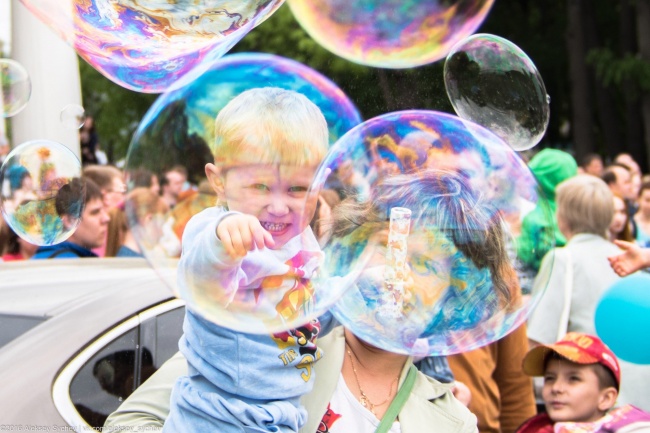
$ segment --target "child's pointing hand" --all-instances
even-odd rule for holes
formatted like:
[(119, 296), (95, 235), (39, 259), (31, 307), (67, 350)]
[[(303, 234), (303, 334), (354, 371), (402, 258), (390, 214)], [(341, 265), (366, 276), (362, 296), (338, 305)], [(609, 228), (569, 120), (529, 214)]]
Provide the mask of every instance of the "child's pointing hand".
[(225, 217), (218, 225), (216, 231), (217, 236), (221, 241), (227, 254), (233, 259), (242, 259), (247, 253), (255, 248), (261, 249), (265, 247), (272, 248), (275, 244), (271, 234), (263, 228), (258, 219), (254, 216), (242, 214), (236, 214)]

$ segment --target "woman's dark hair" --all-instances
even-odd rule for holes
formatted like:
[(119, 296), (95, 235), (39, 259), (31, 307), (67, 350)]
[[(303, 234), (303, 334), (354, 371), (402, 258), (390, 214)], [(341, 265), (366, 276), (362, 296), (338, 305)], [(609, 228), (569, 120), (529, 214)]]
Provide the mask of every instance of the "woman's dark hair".
[(368, 239), (372, 234), (381, 230), (388, 222), (390, 208), (403, 207), (411, 210), (413, 222), (435, 221), (436, 229), (448, 237), (463, 255), (469, 259), (477, 269), (487, 269), (490, 273), (494, 289), (498, 295), (502, 305), (510, 305), (512, 298), (512, 292), (508, 285), (511, 281), (511, 267), (505, 245), (505, 233), (500, 214), (471, 187), (468, 177), (463, 173), (444, 170), (427, 169), (413, 174), (401, 174), (388, 177), (376, 186), (370, 200), (358, 201), (355, 196), (349, 196), (333, 209), (332, 228), (332, 238), (341, 238), (356, 232), (360, 239)]
[(18, 242), (19, 237), (11, 227), (4, 221), (0, 221), (0, 256), (7, 254), (17, 254), (20, 250), (20, 246)]
[(98, 199), (102, 199), (102, 193), (98, 186), (91, 180), (87, 178), (73, 178), (70, 182), (62, 186), (57, 193), (55, 200), (55, 207), (58, 215), (62, 217), (65, 215), (69, 215), (75, 218), (80, 218), (86, 203), (92, 200)]

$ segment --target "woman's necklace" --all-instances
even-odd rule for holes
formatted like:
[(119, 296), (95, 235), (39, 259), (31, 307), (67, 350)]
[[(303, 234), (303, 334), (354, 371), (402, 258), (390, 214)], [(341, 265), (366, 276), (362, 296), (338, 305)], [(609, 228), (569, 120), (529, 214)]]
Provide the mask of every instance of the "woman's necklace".
[[(354, 361), (352, 352), (350, 346), (346, 343), (346, 350), (349, 357), (354, 376), (359, 390), (360, 395), (359, 400), (363, 407), (367, 408), (372, 413), (376, 416), (375, 408), (383, 405), (389, 402), (393, 394), (393, 389), (397, 382), (399, 378), (399, 376), (392, 382), (390, 387), (388, 396), (385, 401), (378, 403), (372, 403), (366, 394), (361, 387)], [(356, 353), (354, 356), (356, 357)]]

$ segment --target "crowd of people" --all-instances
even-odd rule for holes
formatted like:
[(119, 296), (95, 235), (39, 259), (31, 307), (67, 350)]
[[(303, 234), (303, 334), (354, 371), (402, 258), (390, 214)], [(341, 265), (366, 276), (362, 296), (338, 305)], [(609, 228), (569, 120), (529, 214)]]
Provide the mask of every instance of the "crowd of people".
[[(72, 234), (65, 242), (37, 247), (22, 239), (3, 218), (0, 225), (0, 257), (2, 261), (49, 258), (84, 257), (142, 256), (141, 248), (130, 229), (135, 224), (150, 230), (157, 225), (148, 223), (153, 218), (161, 218), (168, 213), (170, 207), (167, 200), (184, 194), (189, 195), (196, 194), (196, 190), (183, 179), (179, 184), (168, 182), (162, 182), (164, 186), (160, 187), (157, 174), (139, 172), (130, 180), (131, 188), (127, 188), (127, 177), (123, 170), (111, 165), (88, 164), (83, 169), (81, 179), (75, 179), (70, 185), (78, 183), (83, 195), (84, 206), (77, 225)], [(25, 169), (17, 179), (10, 178), (12, 194), (3, 202), (7, 209), (38, 199), (29, 186), (26, 190), (24, 184), (31, 185), (31, 178)], [(138, 238), (153, 243), (158, 242), (159, 238), (155, 233)], [(168, 174), (174, 178), (178, 173), (178, 168), (173, 168), (161, 174), (164, 180)], [(66, 220), (63, 215), (59, 215), (64, 225)]]
[[(106, 426), (117, 432), (153, 426), (168, 431), (240, 431), (371, 432), (460, 431), (542, 433), (563, 431), (650, 431), (650, 367), (620, 361), (595, 334), (594, 313), (601, 294), (622, 276), (650, 267), (650, 190), (650, 178), (628, 154), (620, 154), (606, 164), (600, 155), (589, 155), (579, 163), (565, 151), (544, 148), (528, 162), (546, 198), (524, 216), (516, 243), (518, 283), (507, 289), (539, 298), (529, 320), (501, 339), (479, 349), (445, 357), (412, 358), (375, 347), (343, 327), (328, 313), (303, 328), (280, 346), (274, 336), (239, 333), (210, 322), (188, 308), (180, 352), (167, 362), (108, 419)], [(289, 280), (308, 279), (312, 270), (292, 240), (301, 236), (300, 247), (315, 255), (326, 238), (341, 235), (331, 228), (341, 216), (342, 197), (332, 191), (323, 191), (311, 204), (305, 201), (315, 169), (327, 150), (327, 127), (319, 109), (299, 94), (275, 89), (245, 91), (218, 114), (216, 149), (233, 160), (206, 165), (206, 181), (191, 186), (186, 168), (178, 165), (157, 174), (144, 169), (128, 172), (92, 159), (97, 143), (91, 127), (85, 135), (83, 176), (74, 181), (83, 185), (84, 203), (76, 229), (64, 243), (36, 247), (21, 239), (4, 220), (0, 226), (0, 251), (3, 261), (34, 259), (102, 257), (142, 257), (146, 251), (180, 258), (180, 281), (195, 285), (208, 270), (237, 277), (226, 286), (242, 288), (231, 296), (249, 296), (249, 289), (264, 285), (265, 278), (280, 275)], [(22, 172), (9, 180), (14, 207), (31, 199), (29, 179)], [(254, 353), (256, 357), (244, 360), (223, 356), (223, 348), (243, 354)], [(286, 362), (281, 353), (293, 345), (301, 356)], [(300, 225), (305, 208), (315, 213), (309, 226)], [(259, 180), (253, 193), (241, 183), (250, 178)], [(270, 136), (270, 151), (261, 152), (256, 147)], [(262, 153), (269, 161), (259, 162)]]

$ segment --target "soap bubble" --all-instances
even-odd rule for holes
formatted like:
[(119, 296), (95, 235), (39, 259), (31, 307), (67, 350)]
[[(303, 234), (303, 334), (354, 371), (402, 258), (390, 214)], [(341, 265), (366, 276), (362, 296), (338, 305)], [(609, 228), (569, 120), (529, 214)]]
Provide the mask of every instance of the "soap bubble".
[(2, 103), (2, 109), (1, 114), (4, 119), (15, 115), (25, 108), (31, 96), (31, 80), (25, 68), (19, 63), (13, 60), (7, 59), (0, 59), (0, 83), (1, 87), (0, 100)]
[[(295, 91), (304, 95), (321, 109), (326, 119), (330, 144), (335, 141), (352, 127), (360, 123), (360, 116), (355, 106), (332, 81), (304, 65), (275, 55), (243, 53), (226, 56), (214, 64), (199, 77), (186, 85), (161, 95), (144, 117), (133, 137), (128, 153), (125, 167), (128, 189), (149, 185), (152, 173), (163, 178), (165, 172), (175, 166), (181, 166), (187, 171), (189, 181), (193, 186), (183, 191), (173, 209), (161, 216), (163, 221), (160, 238), (155, 242), (144, 242), (136, 237), (145, 257), (167, 285), (180, 295), (177, 285), (177, 265), (181, 250), (181, 237), (189, 218), (207, 208), (214, 207), (216, 202), (215, 192), (205, 177), (205, 164), (215, 162), (210, 148), (214, 142), (214, 119), (224, 106), (234, 97), (246, 90), (261, 87), (277, 87)], [(252, 304), (239, 300), (226, 311), (215, 290), (212, 302), (187, 301), (189, 305), (220, 324), (249, 332), (264, 332), (288, 329), (287, 323), (301, 324), (299, 317), (279, 316), (269, 307), (270, 300), (254, 309)], [(323, 311), (323, 304), (317, 303), (313, 309)], [(250, 154), (251, 160), (259, 157), (254, 154)], [(276, 290), (279, 296), (283, 290)]]
[(131, 0), (97, 0), (90, 2), (82, 2), (78, 0), (22, 0), (26, 7), (42, 21), (48, 25), (76, 50), (79, 55), (102, 74), (119, 85), (134, 91), (153, 93), (164, 92), (180, 77), (198, 67), (197, 74), (202, 65), (208, 64), (228, 51), (251, 30), (269, 16), (282, 5), (284, 0), (225, 0), (216, 2), (205, 0), (182, 0), (173, 2), (166, 0), (150, 0), (146, 2)]
[[(324, 183), (324, 189), (337, 191), (343, 201), (332, 210), (328, 239), (324, 245), (325, 261), (313, 283), (317, 287), (337, 287), (354, 284), (331, 309), (339, 321), (359, 338), (388, 351), (417, 355), (445, 355), (467, 351), (497, 340), (525, 321), (540, 292), (522, 297), (514, 270), (517, 259), (514, 239), (518, 234), (521, 218), (538, 203), (545, 200), (534, 177), (523, 160), (504, 142), (485, 128), (451, 115), (434, 111), (414, 110), (386, 114), (367, 121), (351, 130), (334, 145), (316, 175), (315, 186)], [(547, 281), (549, 275), (539, 275)]]
[(329, 51), (350, 61), (369, 66), (388, 68), (407, 68), (431, 63), (444, 58), (455, 43), (473, 33), (484, 20), (493, 4), (493, 0), (464, 0), (450, 1), (428, 0), (369, 0), (355, 1), (323, 0), (287, 0), (296, 19), (310, 36)]
[(447, 56), (444, 69), (444, 80), (447, 93), (452, 105), (459, 116), (488, 128), (516, 150), (520, 151), (532, 148), (541, 140), (548, 126), (550, 97), (547, 93), (541, 76), (530, 58), (519, 48), (511, 42), (498, 36), (486, 34), (476, 34), (456, 44)]
[(9, 153), (0, 170), (0, 183), (2, 184), (1, 209), (5, 220), (15, 233), (30, 243), (43, 246), (56, 244), (62, 242), (72, 235), (79, 223), (84, 205), (84, 187), (80, 181), (81, 171), (81, 163), (75, 154), (62, 144), (47, 140), (36, 140), (24, 143), (16, 147)]
[(63, 126), (67, 129), (80, 129), (84, 124), (86, 119), (85, 112), (84, 108), (77, 104), (68, 104), (61, 110), (60, 115), (60, 119)]

